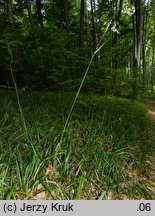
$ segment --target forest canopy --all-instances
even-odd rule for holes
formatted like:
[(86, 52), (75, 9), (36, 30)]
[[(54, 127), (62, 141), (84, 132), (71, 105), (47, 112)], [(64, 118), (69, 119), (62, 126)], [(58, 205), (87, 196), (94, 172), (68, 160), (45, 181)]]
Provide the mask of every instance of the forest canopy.
[(138, 94), (138, 92), (144, 92), (150, 88), (153, 93), (153, 88), (155, 77), (154, 57), (155, 43), (155, 2), (151, 0), (71, 0), (5, 0), (0, 0), (0, 27), (1, 31), (0, 48), (0, 85), (13, 87), (12, 74), (13, 73), (18, 88), (41, 89), (63, 91), (73, 91), (77, 90), (80, 84), (91, 58), (94, 52), (97, 51), (85, 80), (82, 90), (100, 92), (104, 94), (108, 93), (117, 95), (126, 94)]

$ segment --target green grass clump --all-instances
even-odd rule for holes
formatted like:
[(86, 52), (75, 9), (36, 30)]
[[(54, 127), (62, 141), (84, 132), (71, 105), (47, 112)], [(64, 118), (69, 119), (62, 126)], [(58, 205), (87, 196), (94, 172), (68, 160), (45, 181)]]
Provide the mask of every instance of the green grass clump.
[[(148, 168), (145, 163), (151, 147), (149, 140), (150, 123), (146, 116), (147, 110), (145, 106), (139, 102), (112, 97), (105, 97), (93, 94), (81, 94), (76, 103), (70, 119), (62, 137), (62, 133), (75, 95), (74, 93), (67, 93), (63, 94), (42, 92), (20, 92), (20, 100), (26, 125), (25, 129), (18, 107), (15, 92), (7, 90), (0, 90), (1, 103), (0, 110), (0, 180), (0, 199), (28, 199), (37, 198), (37, 194), (44, 193), (45, 199), (106, 199), (108, 195), (109, 191), (113, 191), (113, 199), (121, 199), (121, 195), (125, 194), (131, 198), (144, 197), (152, 200), (153, 196), (148, 188), (144, 186), (140, 190), (138, 176), (146, 172)], [(41, 189), (38, 189), (38, 185), (41, 185)]]

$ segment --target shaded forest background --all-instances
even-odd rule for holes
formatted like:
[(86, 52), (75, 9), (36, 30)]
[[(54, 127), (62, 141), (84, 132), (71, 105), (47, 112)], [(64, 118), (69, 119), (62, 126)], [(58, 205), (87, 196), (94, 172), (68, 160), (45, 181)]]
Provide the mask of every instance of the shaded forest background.
[[(155, 2), (152, 0), (93, 0), (88, 1), (84, 0), (17, 0), (0, 0), (0, 28), (1, 32), (0, 45), (0, 85), (12, 87), (14, 86), (12, 74), (14, 74), (15, 80), (18, 88), (53, 90), (62, 91), (74, 91), (78, 89), (87, 67), (94, 52), (97, 51), (89, 72), (82, 88), (83, 91), (89, 91), (100, 92), (104, 94), (127, 95), (136, 95), (140, 92), (146, 92), (149, 88), (153, 92), (155, 76), (154, 58), (155, 46)], [(97, 49), (103, 45), (102, 49)]]
[(155, 159), (154, 155), (155, 131), (155, 97), (153, 93), (155, 86), (155, 0), (42, 0), (0, 0), (0, 118), (0, 199), (13, 200), (21, 199), (60, 200), (78, 199), (87, 200), (117, 199), (155, 200)]

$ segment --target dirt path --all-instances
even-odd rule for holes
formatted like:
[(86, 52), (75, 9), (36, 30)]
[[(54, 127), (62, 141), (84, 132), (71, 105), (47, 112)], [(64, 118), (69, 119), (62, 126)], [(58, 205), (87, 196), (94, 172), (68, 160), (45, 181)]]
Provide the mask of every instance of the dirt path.
[(152, 174), (151, 182), (152, 186), (150, 188), (152, 192), (154, 192), (155, 195), (155, 101), (153, 100), (149, 100), (145, 102), (147, 103), (146, 104), (149, 109), (148, 115), (151, 120), (153, 123), (154, 127), (152, 137), (153, 147), (152, 151), (150, 155), (148, 155), (148, 162), (150, 162), (151, 166), (150, 165), (151, 169), (151, 176)]
[(149, 100), (150, 101), (146, 101), (146, 104), (149, 109), (149, 115), (152, 120), (154, 123), (155, 125), (155, 101)]
[(146, 101), (146, 104), (149, 109), (148, 115), (152, 122), (153, 122), (154, 128), (154, 133), (152, 134), (154, 145), (154, 159), (155, 157), (155, 101), (149, 100), (150, 101)]

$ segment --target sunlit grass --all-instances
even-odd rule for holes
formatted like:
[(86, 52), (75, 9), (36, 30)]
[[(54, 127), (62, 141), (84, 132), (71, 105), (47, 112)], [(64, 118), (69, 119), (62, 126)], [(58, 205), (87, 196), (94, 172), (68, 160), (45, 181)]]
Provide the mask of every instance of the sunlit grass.
[[(45, 199), (107, 199), (110, 193), (113, 199), (121, 199), (122, 194), (126, 194), (129, 198), (136, 199), (143, 197), (149, 199), (153, 199), (153, 195), (145, 185), (145, 180), (143, 183), (139, 182), (139, 176), (147, 173), (149, 168), (146, 164), (147, 155), (151, 150), (151, 142), (149, 139), (150, 123), (146, 116), (147, 110), (145, 106), (139, 102), (123, 99), (111, 97), (105, 97), (93, 94), (83, 94), (79, 96), (68, 124), (62, 138), (62, 133), (75, 93), (65, 93), (65, 94), (37, 92), (20, 92), (20, 99), (26, 124), (26, 132), (18, 109), (15, 93), (12, 91), (4, 90), (0, 92), (1, 101), (0, 112), (0, 173), (0, 199), (39, 199), (38, 194), (44, 195)], [(63, 142), (59, 145), (61, 137)]]

